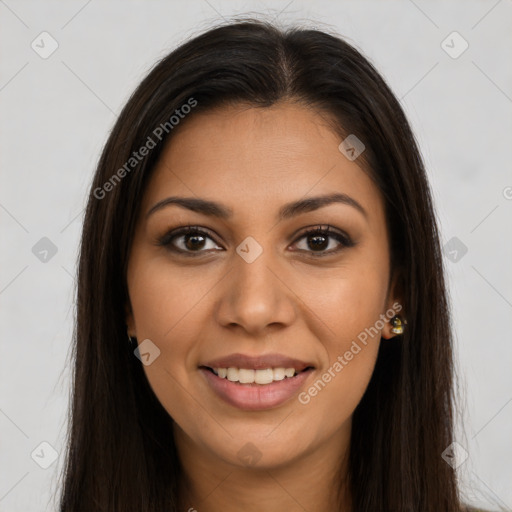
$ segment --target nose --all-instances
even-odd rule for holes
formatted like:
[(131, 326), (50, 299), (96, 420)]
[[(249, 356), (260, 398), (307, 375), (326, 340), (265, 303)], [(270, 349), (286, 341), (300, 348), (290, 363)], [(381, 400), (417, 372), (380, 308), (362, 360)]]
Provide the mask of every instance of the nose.
[(220, 290), (220, 303), (217, 309), (217, 321), (224, 327), (234, 328), (237, 326), (252, 335), (263, 334), (271, 328), (288, 326), (292, 324), (297, 314), (294, 298), (295, 296), (283, 272), (279, 270), (277, 262), (271, 256), (271, 251), (265, 251), (255, 260), (251, 262), (245, 260), (237, 254), (234, 255), (232, 268), (225, 280), (225, 284)]

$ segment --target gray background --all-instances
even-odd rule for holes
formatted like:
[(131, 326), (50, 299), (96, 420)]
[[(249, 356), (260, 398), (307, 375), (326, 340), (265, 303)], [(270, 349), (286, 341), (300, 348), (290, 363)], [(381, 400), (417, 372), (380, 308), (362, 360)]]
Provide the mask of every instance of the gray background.
[[(359, 48), (374, 62), (399, 98), (413, 126), (425, 158), (435, 198), (446, 257), (462, 396), (460, 424), (457, 441), (470, 455), (458, 469), (464, 498), (474, 504), (512, 508), (512, 345), (511, 341), (512, 315), (512, 178), (510, 153), (512, 129), (512, 0), (442, 2), (398, 1), (316, 1), (314, 6), (300, 0), (228, 2), (219, 0), (165, 1), (104, 1), (32, 2), (0, 0), (0, 39), (1, 165), (0, 212), (2, 247), (0, 254), (0, 308), (2, 356), (0, 360), (0, 511), (17, 512), (57, 510), (51, 496), (58, 491), (58, 473), (62, 460), (71, 373), (67, 363), (73, 324), (74, 273), (85, 198), (102, 145), (127, 97), (153, 63), (185, 39), (236, 13), (265, 13), (283, 23), (312, 20), (321, 28), (333, 28)], [(51, 50), (51, 40), (42, 33), (46, 30), (58, 44), (57, 50), (45, 60), (31, 46), (33, 40), (39, 52)], [(453, 58), (464, 46), (451, 32), (458, 31), (470, 46), (459, 57)], [(60, 455), (46, 470), (39, 466), (52, 463), (52, 450), (47, 443)], [(49, 248), (46, 236), (58, 251), (44, 253)]]

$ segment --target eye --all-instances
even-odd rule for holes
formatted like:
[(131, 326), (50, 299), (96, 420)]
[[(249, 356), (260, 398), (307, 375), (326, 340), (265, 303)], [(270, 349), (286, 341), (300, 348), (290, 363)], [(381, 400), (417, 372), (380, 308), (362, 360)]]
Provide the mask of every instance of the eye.
[(208, 232), (203, 229), (196, 226), (188, 226), (172, 231), (166, 234), (158, 240), (158, 245), (167, 247), (170, 250), (189, 256), (195, 256), (195, 253), (207, 252), (206, 249), (214, 249), (219, 247), (215, 244), (208, 248), (207, 240), (214, 241)]
[[(201, 253), (222, 250), (215, 242), (209, 232), (197, 226), (190, 226), (190, 225), (168, 232), (156, 242), (160, 246), (164, 246), (170, 250), (188, 256), (196, 256)], [(302, 252), (309, 252), (311, 256), (316, 257), (328, 256), (339, 252), (344, 248), (356, 245), (348, 236), (342, 232), (335, 230), (330, 226), (318, 226), (320, 227), (303, 232), (298, 241), (306, 239), (305, 248), (293, 249)], [(334, 248), (327, 250), (335, 240)], [(213, 242), (208, 248), (208, 241)]]
[[(305, 248), (301, 248), (297, 249), (302, 252), (309, 252), (312, 257), (321, 257), (340, 252), (343, 248), (355, 246), (355, 244), (348, 236), (342, 232), (335, 230), (330, 226), (319, 226), (319, 227), (305, 232), (300, 236), (299, 240), (305, 239)], [(334, 249), (327, 250), (331, 245), (333, 241)]]

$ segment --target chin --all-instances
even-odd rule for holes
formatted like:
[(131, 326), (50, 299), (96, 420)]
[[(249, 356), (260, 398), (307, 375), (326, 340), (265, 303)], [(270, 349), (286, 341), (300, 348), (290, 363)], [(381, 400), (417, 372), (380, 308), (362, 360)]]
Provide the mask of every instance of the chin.
[(289, 436), (276, 436), (271, 439), (268, 436), (268, 430), (265, 428), (265, 433), (261, 435), (246, 435), (230, 439), (229, 443), (222, 442), (216, 446), (209, 446), (214, 455), (228, 464), (243, 468), (259, 470), (275, 470), (292, 464), (308, 452), (308, 445), (304, 443), (304, 438), (297, 433), (297, 438)]

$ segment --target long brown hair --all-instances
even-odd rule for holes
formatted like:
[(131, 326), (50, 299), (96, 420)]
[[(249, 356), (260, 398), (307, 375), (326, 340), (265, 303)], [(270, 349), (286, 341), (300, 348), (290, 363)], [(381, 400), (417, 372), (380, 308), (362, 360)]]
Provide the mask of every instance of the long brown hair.
[[(374, 372), (365, 394), (354, 412), (349, 461), (349, 477), (354, 511), (441, 512), (460, 510), (454, 469), (440, 456), (453, 440), (453, 374), (450, 317), (438, 231), (431, 194), (420, 153), (401, 106), (381, 76), (363, 55), (339, 36), (298, 26), (283, 30), (268, 22), (246, 19), (215, 27), (188, 41), (157, 63), (131, 96), (113, 128), (99, 160), (85, 214), (78, 269), (76, 317), (73, 352), (74, 370), (67, 456), (60, 507), (61, 512), (93, 511), (116, 512), (178, 511), (180, 465), (172, 435), (172, 420), (151, 390), (140, 362), (129, 348), (125, 322), (125, 306), (127, 302), (126, 269), (135, 222), (145, 187), (162, 149), (180, 126), (169, 121), (177, 109), (196, 102), (187, 115), (224, 105), (242, 103), (264, 108), (286, 98), (329, 115), (341, 138), (353, 133), (366, 145), (365, 162), (384, 199), (390, 239), (392, 269), (401, 275), (402, 299), (408, 324), (404, 334), (381, 344)], [(155, 145), (144, 158), (133, 160), (135, 153), (151, 139)]]

